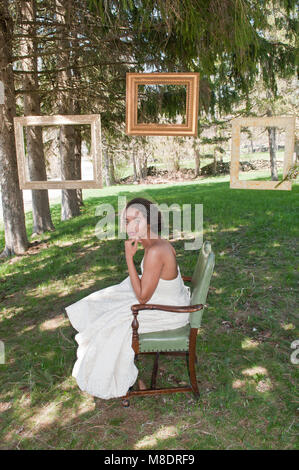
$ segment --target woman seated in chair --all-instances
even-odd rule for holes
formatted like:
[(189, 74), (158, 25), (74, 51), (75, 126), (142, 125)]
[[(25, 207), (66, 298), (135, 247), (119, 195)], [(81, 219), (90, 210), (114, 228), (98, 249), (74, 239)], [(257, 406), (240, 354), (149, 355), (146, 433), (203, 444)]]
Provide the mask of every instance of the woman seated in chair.
[[(132, 348), (132, 316), (131, 305), (138, 303), (150, 303), (168, 305), (190, 305), (190, 289), (184, 285), (176, 259), (176, 253), (169, 241), (161, 238), (162, 216), (156, 205), (145, 198), (135, 198), (128, 202), (123, 212), (122, 217), (129, 239), (125, 241), (125, 253), (129, 274), (123, 281), (95, 292), (65, 308), (67, 314), (72, 325), (78, 332), (75, 337), (78, 344), (77, 357), (72, 373), (81, 389), (94, 396), (105, 399), (125, 396), (128, 390), (136, 382), (138, 370), (134, 363), (134, 352)], [(143, 333), (180, 328), (188, 323), (190, 314), (153, 310), (149, 310), (138, 313), (139, 333)], [(140, 265), (142, 274), (138, 274), (133, 259), (138, 247), (139, 241), (144, 249), (144, 255)]]

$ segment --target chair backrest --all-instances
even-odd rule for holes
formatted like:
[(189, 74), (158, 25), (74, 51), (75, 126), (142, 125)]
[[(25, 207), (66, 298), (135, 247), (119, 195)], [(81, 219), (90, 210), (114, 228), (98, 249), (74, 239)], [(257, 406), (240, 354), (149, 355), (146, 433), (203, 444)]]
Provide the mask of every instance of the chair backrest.
[[(191, 284), (191, 296), (190, 303), (191, 305), (200, 304), (205, 304), (208, 293), (210, 282), (213, 272), (215, 264), (215, 256), (212, 250), (210, 242), (206, 241), (203, 244), (198, 257), (197, 263), (194, 270), (192, 277)], [(191, 328), (200, 328), (203, 312), (204, 308), (202, 310), (194, 312), (190, 314), (190, 324)]]

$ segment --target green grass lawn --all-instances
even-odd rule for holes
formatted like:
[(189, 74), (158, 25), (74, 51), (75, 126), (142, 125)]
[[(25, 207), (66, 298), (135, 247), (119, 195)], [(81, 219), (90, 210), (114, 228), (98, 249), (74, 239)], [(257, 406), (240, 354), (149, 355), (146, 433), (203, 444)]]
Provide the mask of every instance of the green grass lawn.
[[(0, 449), (151, 449), (291, 449), (296, 447), (296, 415), (298, 411), (298, 396), (296, 390), (299, 366), (291, 363), (291, 342), (299, 338), (296, 322), (298, 311), (298, 230), (299, 186), (294, 184), (292, 191), (230, 190), (227, 176), (185, 183), (147, 186), (127, 185), (84, 191), (84, 205), (80, 217), (60, 222), (60, 205), (51, 206), (51, 211), (56, 230), (39, 237), (41, 243), (24, 255), (0, 261), (0, 338), (5, 344), (6, 363), (0, 366)], [(216, 256), (216, 265), (197, 343), (199, 363), (197, 369), (201, 398), (197, 402), (191, 394), (132, 398), (130, 408), (123, 408), (119, 399), (101, 400), (81, 392), (71, 374), (76, 355), (75, 331), (63, 313), (64, 307), (95, 291), (120, 282), (128, 275), (124, 252), (124, 239), (99, 240), (95, 235), (96, 222), (95, 209), (100, 203), (110, 203), (117, 209), (117, 195), (126, 196), (127, 200), (137, 196), (149, 197), (158, 203), (203, 204), (204, 226), (204, 240), (210, 240)], [(180, 358), (163, 358), (160, 365), (158, 386), (170, 386), (187, 379), (185, 360)], [(192, 275), (198, 253), (184, 249), (184, 240), (180, 239), (174, 243), (182, 275)], [(144, 357), (139, 360), (140, 373), (146, 382), (151, 373), (152, 357)], [(29, 211), (26, 215), (28, 234), (32, 234), (32, 215)], [(138, 269), (143, 255), (141, 248), (135, 256)], [(4, 246), (4, 234), (0, 231), (0, 251)]]

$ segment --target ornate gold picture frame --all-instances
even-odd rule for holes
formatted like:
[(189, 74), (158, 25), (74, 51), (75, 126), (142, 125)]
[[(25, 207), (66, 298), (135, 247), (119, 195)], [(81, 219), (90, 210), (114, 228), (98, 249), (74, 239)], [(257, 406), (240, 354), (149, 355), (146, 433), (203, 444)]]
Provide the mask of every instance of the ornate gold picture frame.
[(280, 116), (273, 116), (271, 117), (258, 117), (236, 118), (232, 120), (232, 139), (231, 154), (230, 177), (230, 188), (237, 189), (252, 189), (275, 190), (291, 190), (292, 185), (292, 181), (284, 181), (276, 188), (278, 181), (240, 181), (239, 176), (240, 148), (240, 141), (241, 127), (280, 127), (285, 128), (285, 147), (283, 171), (283, 178), (286, 176), (293, 163), (295, 124), (295, 116), (282, 117)]
[[(65, 189), (102, 188), (102, 164), (101, 141), (101, 124), (100, 115), (54, 115), (52, 116), (37, 116), (15, 117), (14, 122), (16, 150), (19, 179), (20, 189)], [(28, 181), (26, 175), (26, 162), (23, 126), (30, 126), (66, 125), (75, 125), (78, 124), (90, 124), (91, 128), (91, 155), (93, 159), (93, 180), (72, 180), (50, 181)]]
[[(185, 136), (197, 136), (198, 118), (199, 88), (199, 73), (126, 73), (126, 133), (129, 135), (142, 135)], [(183, 124), (167, 124), (145, 123), (138, 123), (138, 85), (181, 85), (186, 86), (186, 122)]]

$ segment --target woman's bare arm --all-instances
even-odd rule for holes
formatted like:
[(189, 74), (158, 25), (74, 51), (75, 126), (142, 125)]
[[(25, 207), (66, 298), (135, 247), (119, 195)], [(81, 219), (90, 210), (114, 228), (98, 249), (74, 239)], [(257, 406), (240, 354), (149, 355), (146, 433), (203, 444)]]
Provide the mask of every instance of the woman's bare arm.
[(143, 276), (140, 279), (134, 265), (133, 256), (126, 256), (127, 263), (131, 282), (135, 293), (139, 303), (146, 303), (152, 296), (158, 284), (162, 270), (163, 266), (163, 261), (161, 257), (161, 250), (157, 247), (151, 247), (147, 255), (146, 266), (146, 270), (144, 266)]

